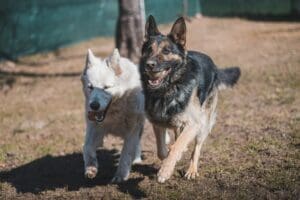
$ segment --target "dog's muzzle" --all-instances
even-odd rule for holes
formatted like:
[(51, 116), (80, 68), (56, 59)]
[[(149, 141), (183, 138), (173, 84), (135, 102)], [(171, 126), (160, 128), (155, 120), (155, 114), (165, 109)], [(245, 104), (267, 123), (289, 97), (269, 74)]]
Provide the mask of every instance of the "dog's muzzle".
[(147, 71), (148, 79), (148, 85), (149, 87), (154, 89), (159, 87), (167, 75), (170, 73), (171, 69), (172, 68), (166, 68), (164, 69), (163, 69), (159, 71)]
[(107, 106), (104, 110), (96, 111), (88, 111), (88, 119), (91, 121), (95, 121), (99, 123), (101, 123), (105, 118), (107, 112), (110, 106), (111, 102), (111, 99)]
[(105, 118), (107, 112), (110, 106), (112, 99), (112, 95), (105, 91), (101, 89), (98, 89), (98, 94), (100, 94), (96, 100), (91, 102), (89, 105), (89, 106), (91, 110), (88, 111), (87, 116), (90, 121), (97, 121), (95, 122), (101, 123)]

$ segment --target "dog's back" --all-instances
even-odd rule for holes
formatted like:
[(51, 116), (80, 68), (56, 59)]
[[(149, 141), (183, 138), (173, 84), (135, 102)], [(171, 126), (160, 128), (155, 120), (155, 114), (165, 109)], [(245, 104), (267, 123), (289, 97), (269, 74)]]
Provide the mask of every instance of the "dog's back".
[[(201, 104), (202, 105), (206, 99), (210, 94), (214, 88), (215, 87), (219, 89), (223, 89), (225, 87), (231, 87), (235, 84), (236, 84), (240, 76), (240, 69), (237, 67), (230, 67), (223, 69), (218, 69), (210, 57), (200, 52), (194, 51), (188, 51), (187, 58), (187, 59), (191, 61), (187, 62), (187, 65), (196, 65), (197, 70), (195, 70), (199, 79), (198, 90), (199, 99)], [(187, 66), (188, 69), (191, 66)]]

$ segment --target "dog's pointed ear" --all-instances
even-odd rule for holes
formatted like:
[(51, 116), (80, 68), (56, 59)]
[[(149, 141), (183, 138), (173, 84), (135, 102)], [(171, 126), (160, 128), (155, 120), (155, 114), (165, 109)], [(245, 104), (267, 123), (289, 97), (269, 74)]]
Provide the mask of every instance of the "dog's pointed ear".
[(122, 71), (122, 70), (120, 66), (120, 56), (119, 52), (117, 48), (115, 48), (113, 52), (109, 58), (109, 62), (108, 66), (110, 66), (112, 68), (116, 75), (117, 76), (121, 75)]
[(86, 61), (83, 73), (83, 75), (85, 75), (88, 68), (92, 66), (93, 66), (93, 65), (95, 62), (96, 58), (93, 53), (91, 49), (88, 49), (87, 55), (86, 57)]
[(185, 48), (186, 42), (186, 26), (185, 21), (183, 17), (181, 17), (177, 19), (173, 25), (170, 34), (169, 32), (169, 37), (174, 40), (175, 43), (179, 44), (184, 48)]
[(86, 67), (89, 67), (93, 65), (94, 62), (95, 64), (96, 58), (91, 49), (88, 49), (87, 55), (86, 58)]
[(149, 39), (150, 35), (151, 36), (159, 35), (160, 33), (157, 27), (154, 17), (151, 15), (150, 15), (147, 20), (145, 27), (145, 40)]

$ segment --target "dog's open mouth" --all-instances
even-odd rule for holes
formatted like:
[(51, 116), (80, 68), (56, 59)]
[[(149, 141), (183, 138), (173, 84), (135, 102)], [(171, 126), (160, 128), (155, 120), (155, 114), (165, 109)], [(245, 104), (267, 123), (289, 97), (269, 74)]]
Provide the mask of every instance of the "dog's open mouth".
[(103, 121), (105, 117), (105, 112), (103, 111), (88, 111), (88, 119), (91, 121), (95, 121), (99, 123)]
[(152, 88), (158, 88), (161, 84), (162, 83), (164, 78), (170, 73), (171, 69), (172, 68), (169, 68), (162, 71), (158, 72), (151, 72), (149, 75), (148, 85)]
[(87, 114), (88, 119), (91, 121), (96, 121), (97, 123), (101, 123), (105, 118), (107, 112), (112, 102), (112, 99), (110, 99), (108, 103), (105, 107), (105, 109), (95, 111), (93, 110), (89, 110)]

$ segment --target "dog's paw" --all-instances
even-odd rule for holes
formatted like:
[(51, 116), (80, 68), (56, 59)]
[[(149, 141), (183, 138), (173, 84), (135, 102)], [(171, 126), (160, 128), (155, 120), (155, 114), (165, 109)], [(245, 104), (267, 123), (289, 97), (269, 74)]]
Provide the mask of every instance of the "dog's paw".
[(167, 174), (159, 172), (157, 176), (158, 176), (157, 180), (159, 183), (163, 183), (170, 178), (171, 174)]
[(113, 183), (120, 183), (125, 181), (129, 178), (128, 177), (124, 177), (119, 175), (115, 175), (111, 180), (110, 182)]
[(98, 171), (96, 167), (92, 166), (88, 166), (90, 167), (86, 167), (85, 173), (85, 177), (91, 179), (95, 178), (97, 174), (97, 170)]
[(173, 170), (166, 166), (162, 165), (162, 166), (159, 171), (157, 175), (158, 179), (157, 179), (159, 183), (163, 183), (171, 177)]
[(185, 175), (185, 178), (189, 179), (187, 180), (194, 179), (199, 176), (199, 174), (197, 169), (198, 168), (191, 165), (190, 166)]
[(142, 161), (141, 157), (138, 157), (133, 160), (133, 164), (138, 164), (142, 163)]

